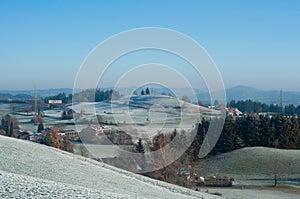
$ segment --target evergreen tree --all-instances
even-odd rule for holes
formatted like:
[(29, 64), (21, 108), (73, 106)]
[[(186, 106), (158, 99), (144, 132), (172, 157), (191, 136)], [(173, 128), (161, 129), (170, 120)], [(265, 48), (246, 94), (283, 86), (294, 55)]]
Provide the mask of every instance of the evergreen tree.
[(246, 147), (249, 147), (258, 146), (259, 140), (260, 140), (259, 133), (258, 129), (259, 121), (255, 116), (247, 115), (249, 116), (244, 117), (239, 120), (238, 129), (238, 133), (239, 137), (243, 140)]
[(146, 95), (150, 95), (150, 91), (149, 88), (146, 88), (146, 92), (145, 90)]
[(145, 153), (145, 149), (142, 143), (142, 140), (143, 139), (139, 138), (137, 143), (136, 146), (135, 151), (138, 153)]
[(194, 162), (199, 159), (198, 158), (198, 157), (201, 146), (200, 143), (200, 137), (197, 133), (193, 141), (189, 147), (186, 151), (185, 154), (187, 157), (189, 161), (188, 161), (189, 163)]
[(170, 137), (170, 141), (171, 141), (176, 137), (177, 133), (177, 129), (173, 129), (175, 130), (171, 133)]
[(3, 117), (1, 120), (1, 126), (3, 129), (5, 125), (5, 121)]
[(300, 115), (300, 105), (298, 105), (296, 109), (296, 113), (299, 117)]
[(200, 146), (201, 146), (203, 142), (209, 127), (210, 123), (210, 122), (206, 120), (203, 117), (201, 123), (200, 122), (197, 126), (197, 136), (198, 134), (197, 138), (198, 136)]
[(38, 133), (39, 131), (39, 133), (43, 131), (44, 130), (44, 126), (43, 123), (39, 123), (37, 130)]
[(300, 133), (299, 125), (298, 121), (296, 117), (292, 117), (291, 119), (290, 136), (288, 139), (289, 140), (288, 145), (289, 148), (292, 149), (297, 149), (298, 141)]
[(9, 135), (7, 136), (12, 137), (14, 133), (14, 131), (13, 122), (11, 122), (10, 125), (9, 131)]
[(291, 116), (296, 115), (297, 111), (297, 108), (292, 104), (287, 105), (289, 106), (285, 106), (284, 111), (285, 115), (287, 115)]
[(216, 99), (213, 104), (213, 106), (217, 107), (218, 105), (219, 107), (219, 101)]
[(259, 128), (259, 137), (260, 137), (258, 145), (260, 146), (271, 147), (272, 147), (272, 143), (275, 141), (274, 134), (274, 127), (271, 123), (271, 121), (268, 115), (264, 116), (261, 115), (260, 117)]
[(141, 95), (144, 95), (145, 94), (143, 89), (141, 92)]
[(222, 153), (231, 151), (235, 149), (240, 148), (239, 145), (239, 139), (236, 132), (236, 126), (235, 122), (232, 117), (226, 117), (224, 127), (218, 140), (214, 148), (211, 153), (212, 154)]
[(284, 148), (282, 144), (285, 143), (285, 139), (286, 131), (289, 129), (286, 129), (286, 122), (287, 124), (286, 117), (282, 114), (277, 114), (272, 117), (271, 121), (274, 126), (274, 131), (273, 136), (274, 134), (274, 140), (275, 138), (273, 145), (275, 147)]

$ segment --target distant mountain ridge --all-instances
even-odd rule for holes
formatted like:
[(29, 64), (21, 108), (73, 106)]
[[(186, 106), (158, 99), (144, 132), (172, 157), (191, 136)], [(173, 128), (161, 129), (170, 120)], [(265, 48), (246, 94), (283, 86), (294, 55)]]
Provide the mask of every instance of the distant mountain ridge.
[(0, 90), (0, 99), (24, 99), (22, 100), (33, 99), (35, 95), (35, 94), (39, 97), (43, 97), (52, 96), (56, 95), (60, 93), (66, 93), (67, 95), (73, 93), (73, 89), (69, 88), (55, 88), (53, 89), (39, 89), (35, 91), (36, 90)]
[[(262, 90), (251, 87), (245, 86), (236, 86), (231, 88), (226, 89), (227, 102), (234, 100), (245, 100), (250, 99), (254, 101), (259, 101), (263, 103), (272, 104), (280, 104), (280, 90)], [(15, 99), (30, 99), (34, 98), (35, 94), (35, 90), (0, 90), (0, 99), (8, 99), (6, 98)], [(168, 95), (170, 94), (175, 97), (174, 95), (175, 93), (179, 99), (186, 94), (194, 102), (190, 92), (189, 94), (188, 90), (190, 89), (182, 88), (174, 88), (170, 89), (164, 88), (154, 88), (150, 89), (152, 93), (157, 94), (164, 93)], [(56, 95), (63, 92), (67, 94), (67, 95), (73, 93), (73, 88), (58, 88), (56, 89), (44, 89), (36, 90), (37, 96), (43, 97)], [(291, 104), (300, 105), (300, 92), (287, 91), (283, 90), (283, 105)], [(198, 99), (207, 104), (211, 103), (210, 94), (206, 91), (198, 89), (194, 89)], [(116, 90), (125, 95), (131, 94), (132, 88), (117, 88)], [(105, 90), (109, 89), (113, 89), (113, 87), (106, 88), (102, 88)], [(140, 89), (139, 88), (138, 93)]]
[[(237, 87), (233, 87), (226, 90), (227, 100), (243, 100), (250, 99), (254, 101), (257, 101), (269, 104), (279, 104), (280, 102), (280, 90), (260, 90), (255, 88), (244, 86), (235, 86)], [(295, 92), (282, 90), (282, 100), (283, 104), (287, 105), (288, 104), (293, 104), (297, 105), (300, 104), (300, 92)]]
[(34, 98), (30, 95), (26, 94), (19, 94), (13, 95), (9, 93), (0, 93), (0, 100), (3, 99), (10, 99), (17, 100), (15, 99), (22, 100), (29, 100)]

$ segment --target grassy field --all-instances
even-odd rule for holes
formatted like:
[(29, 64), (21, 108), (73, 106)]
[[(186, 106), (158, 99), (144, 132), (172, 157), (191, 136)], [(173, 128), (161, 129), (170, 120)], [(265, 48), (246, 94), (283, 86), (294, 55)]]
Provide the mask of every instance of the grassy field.
[(226, 175), (235, 178), (234, 185), (260, 185), (267, 186), (274, 183), (274, 173), (278, 174), (280, 186), (285, 185), (295, 186), (300, 188), (300, 150), (287, 150), (270, 148), (260, 147), (254, 147), (250, 148), (246, 148), (223, 154), (206, 158), (198, 161), (195, 165), (196, 172), (204, 176), (215, 175), (222, 176)]

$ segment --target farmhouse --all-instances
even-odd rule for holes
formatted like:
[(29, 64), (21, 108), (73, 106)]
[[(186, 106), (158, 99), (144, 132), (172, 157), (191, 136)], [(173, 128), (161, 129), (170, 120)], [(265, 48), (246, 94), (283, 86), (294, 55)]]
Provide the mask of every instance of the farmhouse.
[(237, 108), (233, 108), (229, 107), (224, 110), (226, 110), (226, 114), (230, 116), (240, 116), (244, 114)]

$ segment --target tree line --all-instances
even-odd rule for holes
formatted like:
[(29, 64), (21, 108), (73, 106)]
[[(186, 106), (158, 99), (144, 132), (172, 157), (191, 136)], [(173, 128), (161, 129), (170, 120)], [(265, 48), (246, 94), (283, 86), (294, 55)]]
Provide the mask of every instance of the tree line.
[(244, 113), (248, 113), (248, 114), (265, 112), (280, 113), (291, 116), (296, 115), (300, 115), (300, 105), (296, 106), (292, 104), (286, 105), (282, 107), (278, 104), (267, 104), (250, 100), (250, 99), (246, 100), (240, 100), (238, 101), (232, 100), (226, 105), (229, 107), (233, 108), (237, 108)]
[(68, 95), (65, 93), (60, 93), (56, 95), (52, 96), (45, 97), (44, 100), (45, 103), (48, 103), (48, 100), (62, 100), (63, 105), (64, 104), (71, 103), (73, 99), (73, 98), (77, 100), (77, 101), (92, 102), (98, 102), (107, 100), (111, 100), (111, 99), (120, 97), (120, 93), (117, 91), (111, 89), (109, 90), (102, 90), (98, 88), (96, 89), (86, 89), (74, 94), (74, 97), (72, 93)]
[(118, 98), (120, 97), (120, 93), (117, 91), (111, 89), (109, 90), (101, 90), (98, 88), (96, 89), (86, 89), (78, 93), (75, 93), (73, 98), (77, 100), (77, 101), (92, 102), (99, 102), (108, 100), (109, 101), (113, 99)]
[[(215, 155), (219, 153), (223, 153), (228, 152), (245, 147), (256, 147), (254, 146), (272, 147), (284, 149), (300, 149), (300, 126), (299, 128), (300, 119), (294, 116), (292, 117), (281, 114), (277, 114), (272, 117), (260, 115), (248, 115), (243, 117), (235, 118), (230, 116), (226, 117), (224, 126), (218, 141), (213, 149), (210, 153), (211, 155)], [(209, 121), (203, 120), (198, 126), (197, 133), (197, 141), (200, 146), (208, 130), (209, 125)]]
[(62, 100), (63, 105), (64, 104), (71, 103), (73, 98), (73, 95), (71, 94), (67, 95), (66, 93), (60, 93), (58, 94), (53, 96), (49, 96), (44, 98), (44, 103), (48, 103), (49, 100)]

